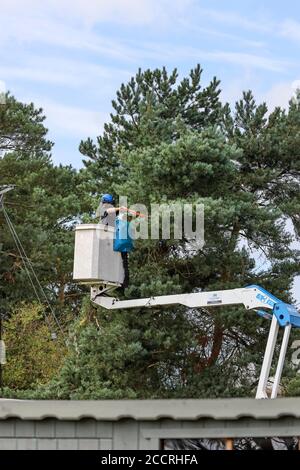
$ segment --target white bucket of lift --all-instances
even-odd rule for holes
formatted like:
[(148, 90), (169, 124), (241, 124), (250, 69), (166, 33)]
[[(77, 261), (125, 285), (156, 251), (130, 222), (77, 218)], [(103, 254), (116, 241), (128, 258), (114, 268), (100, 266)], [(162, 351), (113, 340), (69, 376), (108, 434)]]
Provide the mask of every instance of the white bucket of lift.
[(122, 285), (124, 278), (124, 272), (121, 253), (113, 251), (114, 228), (110, 226), (106, 226), (102, 224), (83, 224), (77, 226), (75, 230), (75, 246), (74, 259), (73, 278), (76, 282), (92, 285), (102, 284), (109, 285)]

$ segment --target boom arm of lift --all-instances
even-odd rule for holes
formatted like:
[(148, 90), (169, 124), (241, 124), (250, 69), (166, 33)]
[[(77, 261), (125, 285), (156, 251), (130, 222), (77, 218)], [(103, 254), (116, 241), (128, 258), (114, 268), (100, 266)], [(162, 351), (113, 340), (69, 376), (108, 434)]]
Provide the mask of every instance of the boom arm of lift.
[(268, 398), (267, 389), (268, 381), (277, 338), (279, 326), (284, 327), (284, 333), (278, 362), (271, 392), (271, 398), (276, 398), (278, 391), (288, 343), (291, 327), (300, 327), (300, 314), (295, 307), (280, 300), (261, 287), (256, 285), (251, 285), (244, 288), (206, 292), (151, 297), (140, 299), (119, 300), (116, 298), (105, 296), (103, 291), (96, 287), (91, 287), (91, 298), (92, 302), (99, 306), (110, 309), (149, 308), (159, 306), (183, 305), (189, 308), (225, 306), (243, 304), (247, 310), (252, 308), (261, 316), (271, 320), (271, 325), (256, 395), (256, 398)]

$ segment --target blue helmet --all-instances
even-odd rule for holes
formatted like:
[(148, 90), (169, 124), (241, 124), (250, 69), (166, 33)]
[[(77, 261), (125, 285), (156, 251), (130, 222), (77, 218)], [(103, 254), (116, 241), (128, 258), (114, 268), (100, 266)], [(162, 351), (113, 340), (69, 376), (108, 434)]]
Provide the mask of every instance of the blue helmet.
[(114, 199), (112, 195), (110, 194), (103, 194), (101, 198), (101, 202), (104, 203), (112, 204), (114, 203)]

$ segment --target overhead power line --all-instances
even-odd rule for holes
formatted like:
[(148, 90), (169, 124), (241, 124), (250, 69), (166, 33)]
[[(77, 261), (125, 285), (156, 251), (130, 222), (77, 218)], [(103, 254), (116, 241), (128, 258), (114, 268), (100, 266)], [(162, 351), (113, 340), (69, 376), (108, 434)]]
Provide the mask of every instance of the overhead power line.
[[(61, 326), (55, 313), (53, 308), (50, 303), (43, 287), (40, 282), (31, 261), (28, 257), (26, 253), (23, 245), (6, 210), (3, 203), (3, 197), (5, 192), (9, 191), (13, 187), (6, 187), (0, 191), (0, 209), (1, 207), (7, 224), (15, 244), (20, 257), (23, 263), (24, 269), (37, 299), (40, 304), (46, 303), (53, 318), (57, 326), (64, 336), (64, 332)], [(44, 310), (44, 317), (50, 331), (51, 331), (51, 325), (48, 317), (46, 312)]]

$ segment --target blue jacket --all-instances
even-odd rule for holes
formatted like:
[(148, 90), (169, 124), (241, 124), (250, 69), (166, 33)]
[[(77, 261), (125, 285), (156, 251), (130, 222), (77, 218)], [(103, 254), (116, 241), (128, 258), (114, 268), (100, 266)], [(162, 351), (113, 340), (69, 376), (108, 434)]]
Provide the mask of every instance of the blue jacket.
[(134, 245), (133, 240), (130, 234), (130, 223), (126, 220), (122, 220), (121, 218), (117, 217), (115, 221), (115, 232), (113, 246), (114, 251), (121, 252), (130, 252), (134, 249)]

